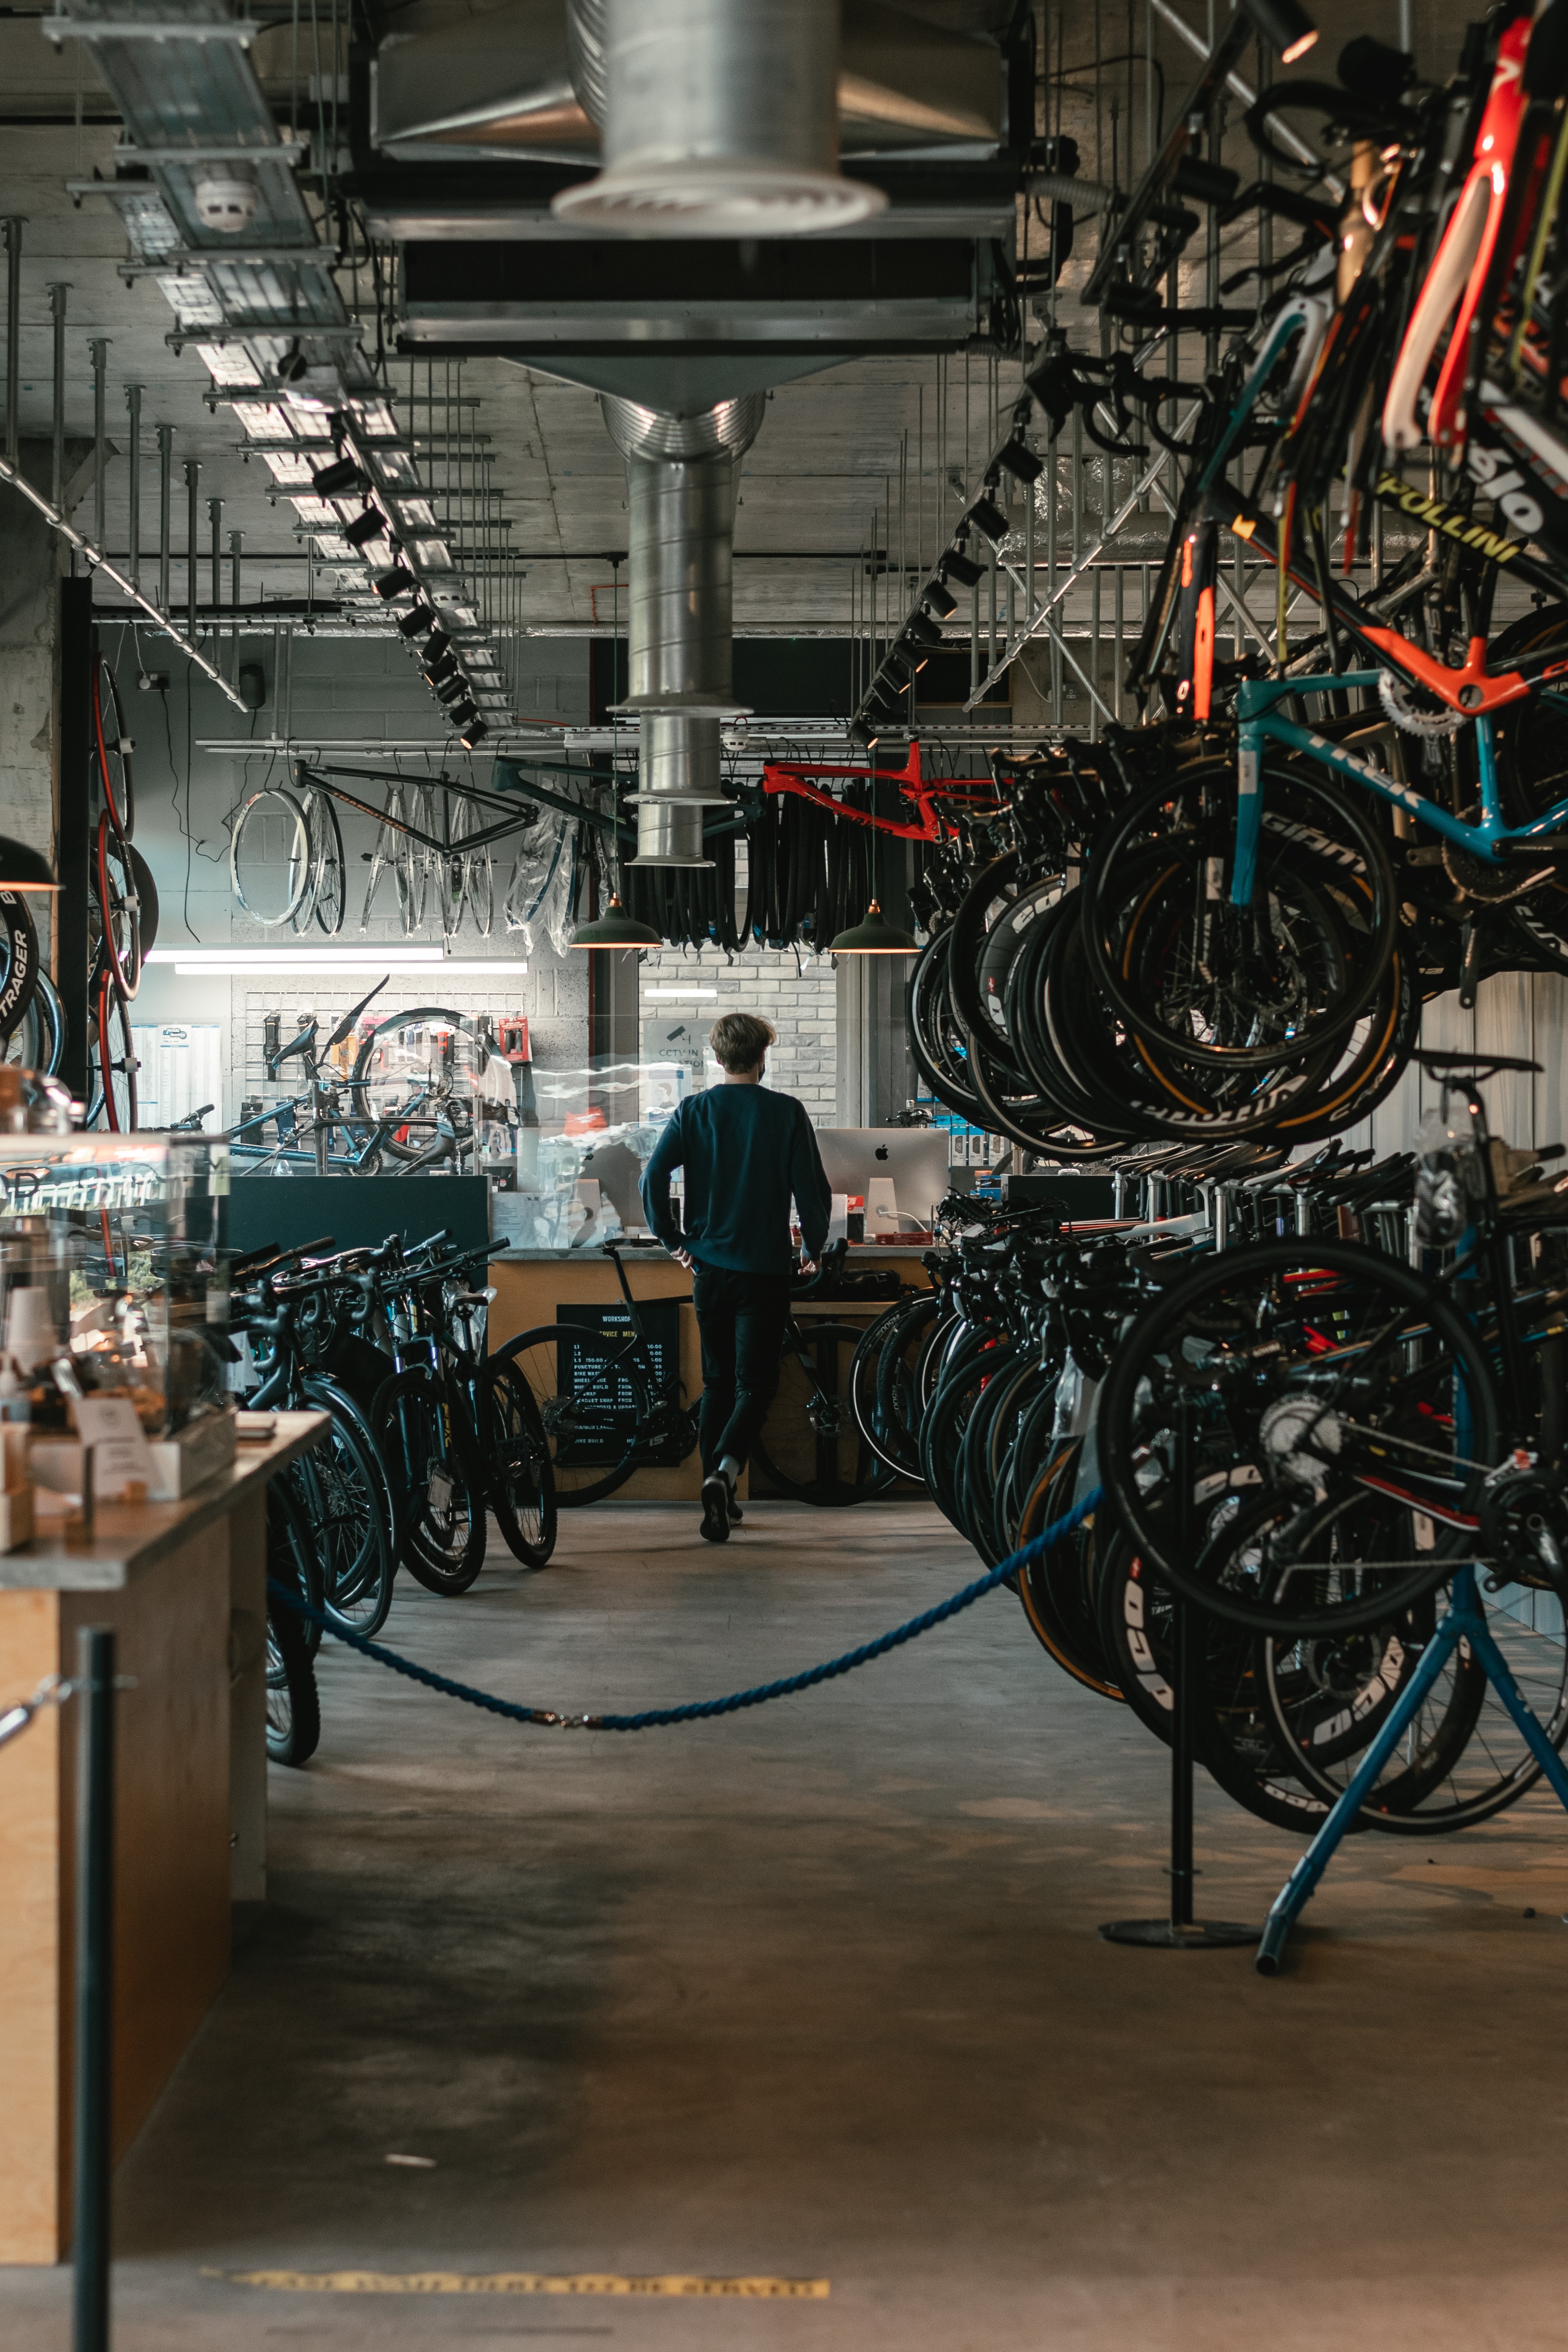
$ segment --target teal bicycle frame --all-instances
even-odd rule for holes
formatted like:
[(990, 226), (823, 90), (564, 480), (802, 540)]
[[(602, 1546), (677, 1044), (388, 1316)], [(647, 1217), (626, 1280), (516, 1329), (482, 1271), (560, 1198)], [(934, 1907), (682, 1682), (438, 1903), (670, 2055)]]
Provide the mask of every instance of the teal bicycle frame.
[(1492, 725), (1479, 722), (1476, 736), (1480, 802), (1479, 822), (1468, 823), (1348, 749), (1279, 714), (1278, 705), (1296, 695), (1376, 688), (1381, 673), (1373, 668), (1334, 676), (1244, 682), (1238, 689), (1237, 706), (1240, 727), (1237, 842), (1230, 897), (1234, 906), (1248, 906), (1253, 893), (1262, 822), (1262, 756), (1269, 743), (1309, 756), (1334, 773), (1354, 781), (1471, 854), (1490, 863), (1502, 864), (1514, 843), (1526, 846), (1534, 839), (1560, 835), (1568, 821), (1568, 798), (1522, 827), (1509, 826), (1502, 815)]

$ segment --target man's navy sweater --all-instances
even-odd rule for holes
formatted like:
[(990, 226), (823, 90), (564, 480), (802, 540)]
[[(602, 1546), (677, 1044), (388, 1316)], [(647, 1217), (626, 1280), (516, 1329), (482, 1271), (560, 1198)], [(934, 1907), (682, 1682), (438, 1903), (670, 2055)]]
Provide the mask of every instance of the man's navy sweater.
[[(720, 1084), (685, 1098), (672, 1116), (645, 1171), (640, 1192), (647, 1223), (668, 1248), (685, 1247), (699, 1264), (735, 1271), (788, 1275), (794, 1263), (789, 1207), (793, 1194), (806, 1252), (815, 1258), (826, 1242), (832, 1195), (807, 1115), (797, 1099), (756, 1084)], [(685, 1231), (675, 1223), (669, 1199), (669, 1178), (678, 1166), (685, 1169)]]

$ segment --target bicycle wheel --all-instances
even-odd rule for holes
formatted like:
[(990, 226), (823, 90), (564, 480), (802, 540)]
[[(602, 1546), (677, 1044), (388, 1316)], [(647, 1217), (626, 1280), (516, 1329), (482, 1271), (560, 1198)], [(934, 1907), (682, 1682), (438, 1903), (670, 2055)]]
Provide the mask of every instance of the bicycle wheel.
[[(268, 1577), (298, 1591), (315, 1611), (323, 1608), (323, 1593), (321, 1563), (311, 1530), (300, 1507), (296, 1492), (284, 1478), (270, 1479), (267, 1491), (268, 1528)], [(321, 1626), (313, 1617), (302, 1616), (298, 1619), (307, 1653), (313, 1659), (323, 1637)]]
[(138, 1066), (127, 1003), (117, 989), (110, 973), (104, 971), (94, 993), (95, 1017), (94, 1059), (98, 1087), (97, 1105), (110, 1132), (133, 1132), (138, 1118), (137, 1076)]
[[(1138, 796), (1099, 846), (1085, 882), (1081, 935), (1090, 971), (1123, 1022), (1159, 1053), (1233, 1069), (1272, 1068), (1295, 1062), (1341, 1035), (1369, 1002), (1385, 971), (1396, 940), (1396, 892), (1388, 856), (1371, 823), (1339, 789), (1297, 770), (1268, 772), (1255, 886), (1249, 906), (1235, 907), (1228, 897), (1237, 824), (1235, 777), (1227, 763), (1205, 763), (1173, 785), (1164, 779)], [(1347, 887), (1357, 885), (1364, 912), (1353, 912)]]
[[(1288, 1749), (1263, 1711), (1251, 1638), (1205, 1614), (1201, 1618), (1199, 1689), (1194, 1695), (1194, 1755), (1219, 1787), (1249, 1812), (1276, 1826), (1310, 1837), (1327, 1816), (1327, 1803), (1300, 1785)], [(1173, 1599), (1168, 1583), (1142, 1561), (1118, 1528), (1105, 1546), (1100, 1571), (1100, 1625), (1107, 1654), (1122, 1694), (1139, 1718), (1168, 1747), (1172, 1742), (1174, 1709)], [(1352, 1827), (1368, 1825), (1359, 1815)]]
[(25, 893), (0, 891), (0, 1038), (9, 1038), (28, 1012), (37, 986), (40, 968), (37, 932)]
[(402, 1560), (427, 1591), (456, 1597), (472, 1587), (483, 1564), (488, 1533), (483, 1481), (455, 1436), (455, 1409), (426, 1367), (414, 1367), (394, 1375), (379, 1390), (372, 1417), (379, 1446), (397, 1465), (396, 1480), (403, 1504)]
[(330, 1623), (339, 1630), (371, 1637), (383, 1626), (390, 1607), (396, 1560), (381, 1479), (373, 1451), (349, 1417), (334, 1412), (330, 1436), (285, 1471), (314, 1536), (321, 1569), (322, 1609)]
[(267, 1696), (267, 1748), (269, 1760), (290, 1767), (301, 1767), (317, 1749), (321, 1732), (319, 1696), (311, 1656), (306, 1645), (303, 1620), (282, 1600), (269, 1592), (267, 1604), (266, 1656)]
[[(1097, 1605), (1095, 1522), (1105, 1515), (1096, 1512), (1068, 1539), (1019, 1571), (1016, 1585), (1026, 1619), (1038, 1642), (1073, 1680), (1104, 1696), (1120, 1701), (1124, 1696), (1100, 1633)], [(1077, 1443), (1061, 1450), (1037, 1477), (1023, 1511), (1019, 1541), (1027, 1543), (1069, 1509), (1082, 1447)]]
[(114, 830), (125, 843), (130, 841), (134, 826), (134, 803), (130, 760), (134, 744), (124, 735), (113, 672), (107, 661), (100, 656), (95, 665), (92, 688), (92, 751), (105, 808)]
[[(1449, 1655), (1372, 1789), (1361, 1812), (1378, 1828), (1411, 1836), (1475, 1826), (1508, 1808), (1534, 1785), (1542, 1771), (1477, 1657), (1461, 1643)], [(1437, 1625), (1436, 1596), (1429, 1593), (1391, 1626), (1357, 1638), (1262, 1639), (1260, 1679), (1273, 1723), (1304, 1787), (1330, 1803), (1342, 1793), (1417, 1665)], [(1554, 1592), (1510, 1583), (1482, 1593), (1489, 1626), (1521, 1693), (1555, 1748), (1568, 1740), (1568, 1653), (1561, 1597)]]
[(63, 1059), (67, 1034), (65, 1012), (60, 998), (47, 974), (39, 971), (35, 993), (27, 1009), (7, 1038), (0, 1034), (0, 1060), (48, 1076), (58, 1075)]
[(139, 879), (133, 852), (105, 814), (100, 817), (96, 836), (94, 866), (100, 928), (100, 951), (121, 996), (133, 1000), (140, 985), (142, 958)]
[(924, 1293), (901, 1302), (867, 1328), (858, 1346), (850, 1366), (849, 1394), (856, 1423), (867, 1443), (896, 1475), (920, 1481), (919, 1446), (910, 1431), (915, 1418), (912, 1386), (913, 1367), (927, 1333), (942, 1309), (936, 1293)]
[(556, 1538), (558, 1517), (552, 1465), (542, 1422), (525, 1376), (515, 1365), (508, 1363), (487, 1369), (484, 1391), (490, 1419), (485, 1456), (489, 1467), (490, 1501), (503, 1538), (518, 1561), (531, 1569), (542, 1570), (550, 1560)]
[(849, 1398), (849, 1370), (863, 1332), (860, 1325), (809, 1322), (786, 1329), (779, 1387), (752, 1450), (772, 1486), (785, 1495), (826, 1507), (843, 1507), (870, 1499), (892, 1486), (896, 1474), (873, 1450), (858, 1430)]
[(252, 795), (243, 803), (230, 839), (230, 873), (235, 896), (249, 917), (266, 928), (278, 928), (290, 921), (310, 887), (312, 870), (310, 828), (300, 803), (292, 793), (273, 785)]
[[(1191, 1599), (1253, 1632), (1296, 1635), (1353, 1631), (1386, 1622), (1441, 1580), (1475, 1523), (1465, 1498), (1500, 1449), (1499, 1401), (1488, 1360), (1468, 1323), (1419, 1275), (1367, 1247), (1307, 1239), (1258, 1244), (1202, 1262), (1124, 1329), (1101, 1392), (1098, 1428), (1100, 1464), (1109, 1496), (1134, 1547)], [(1385, 1492), (1400, 1531), (1372, 1558), (1325, 1557), (1316, 1544), (1311, 1499), (1364, 1490)], [(1266, 1545), (1249, 1551), (1226, 1546), (1226, 1532), (1243, 1504), (1263, 1499), (1267, 1489), (1291, 1502)], [(1191, 1456), (1191, 1492), (1182, 1493), (1184, 1428)]]
[(346, 904), (346, 878), (341, 827), (331, 797), (319, 793), (310, 807), (310, 824), (315, 841), (314, 920), (319, 929), (328, 936), (336, 936), (342, 929)]
[(609, 1341), (585, 1327), (558, 1325), (534, 1328), (508, 1341), (487, 1360), (491, 1370), (512, 1365), (524, 1379), (543, 1431), (558, 1506), (564, 1508), (582, 1507), (610, 1495), (626, 1483), (637, 1466), (639, 1444), (654, 1411), (650, 1384), (624, 1343)]

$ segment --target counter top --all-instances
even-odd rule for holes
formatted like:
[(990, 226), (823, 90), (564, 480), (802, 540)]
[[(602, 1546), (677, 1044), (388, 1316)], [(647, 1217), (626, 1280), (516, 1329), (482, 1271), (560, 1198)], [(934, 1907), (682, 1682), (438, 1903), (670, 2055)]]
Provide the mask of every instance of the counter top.
[[(510, 1248), (492, 1254), (490, 1264), (552, 1263), (563, 1264), (607, 1263), (602, 1244), (596, 1242), (588, 1246), (547, 1249)], [(934, 1244), (925, 1240), (894, 1244), (850, 1244), (847, 1255), (847, 1261), (861, 1265), (900, 1258), (918, 1258)], [(629, 1271), (639, 1265), (670, 1265), (676, 1263), (662, 1250), (632, 1244), (617, 1244), (624, 1263)]]
[(331, 1416), (321, 1412), (278, 1412), (276, 1435), (268, 1444), (241, 1444), (235, 1463), (176, 1502), (130, 1504), (105, 1501), (97, 1507), (93, 1534), (89, 1539), (68, 1545), (50, 1532), (15, 1552), (0, 1555), (0, 1589), (71, 1591), (121, 1590), (190, 1538), (235, 1509), (239, 1490), (250, 1488), (258, 1506), (266, 1479), (320, 1440), (330, 1426)]

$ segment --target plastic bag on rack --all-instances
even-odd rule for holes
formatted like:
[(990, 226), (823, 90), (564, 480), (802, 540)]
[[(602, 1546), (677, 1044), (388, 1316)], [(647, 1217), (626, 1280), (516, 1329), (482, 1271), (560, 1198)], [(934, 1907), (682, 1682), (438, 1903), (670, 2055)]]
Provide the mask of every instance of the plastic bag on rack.
[(574, 928), (574, 905), (580, 840), (583, 827), (570, 821), (564, 821), (562, 851), (542, 898), (538, 919), (552, 947), (559, 957), (565, 958), (570, 949)]
[(524, 955), (533, 954), (535, 926), (548, 920), (545, 912), (560, 870), (571, 863), (567, 845), (569, 821), (559, 816), (543, 820), (524, 835), (514, 860), (503, 911), (507, 932), (521, 937)]

